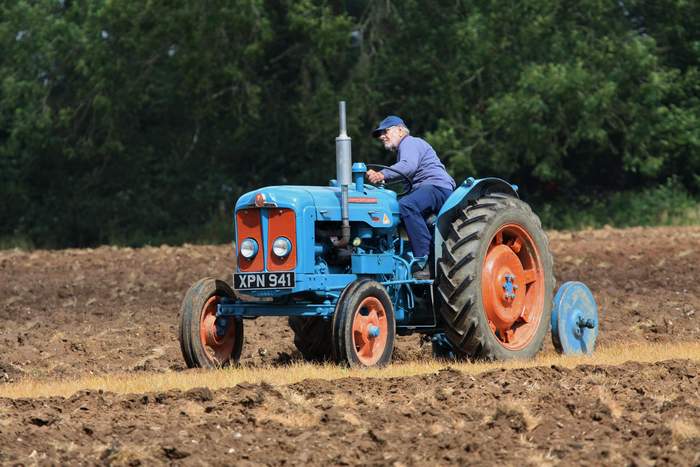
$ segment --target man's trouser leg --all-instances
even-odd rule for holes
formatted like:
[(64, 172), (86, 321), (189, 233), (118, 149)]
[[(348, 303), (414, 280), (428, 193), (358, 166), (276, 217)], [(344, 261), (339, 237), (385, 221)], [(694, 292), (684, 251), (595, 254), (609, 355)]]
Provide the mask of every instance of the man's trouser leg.
[(427, 256), (429, 251), (431, 236), (425, 220), (430, 214), (438, 212), (451, 192), (451, 190), (428, 185), (423, 185), (413, 191), (399, 200), (400, 214), (405, 226), (410, 242), (413, 253), (415, 257)]

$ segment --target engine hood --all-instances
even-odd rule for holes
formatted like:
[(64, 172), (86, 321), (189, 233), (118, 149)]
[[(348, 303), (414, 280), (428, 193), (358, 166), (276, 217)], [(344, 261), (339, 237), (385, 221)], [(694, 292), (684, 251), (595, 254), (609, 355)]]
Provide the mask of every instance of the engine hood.
[(308, 187), (300, 186), (271, 186), (258, 189), (247, 193), (241, 196), (238, 200), (235, 207), (236, 211), (243, 208), (248, 208), (255, 207), (255, 199), (258, 194), (262, 194), (265, 198), (265, 207), (276, 207), (293, 209), (299, 213), (303, 208), (314, 204), (313, 198), (307, 190)]
[[(256, 196), (261, 193), (265, 199), (265, 207), (276, 207), (293, 209), (297, 212), (301, 212), (312, 206), (318, 221), (341, 221), (341, 199), (340, 188), (331, 186), (327, 187), (311, 186), (270, 186), (251, 191), (241, 196), (236, 204), (236, 212), (240, 209), (254, 207)], [(374, 227), (392, 228), (399, 223), (399, 208), (395, 192), (366, 185), (364, 192), (355, 191), (352, 183), (349, 188), (349, 213), (351, 221), (362, 221)]]

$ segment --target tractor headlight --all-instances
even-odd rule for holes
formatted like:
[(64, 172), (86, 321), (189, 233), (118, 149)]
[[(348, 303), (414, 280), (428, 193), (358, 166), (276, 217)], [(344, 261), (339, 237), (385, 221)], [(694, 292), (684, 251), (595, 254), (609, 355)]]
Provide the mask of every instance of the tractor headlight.
[(240, 255), (249, 260), (257, 254), (258, 250), (258, 244), (254, 239), (250, 238), (246, 238), (241, 242), (240, 249)]
[(275, 255), (282, 258), (286, 257), (291, 251), (292, 246), (290, 240), (284, 237), (278, 237), (273, 243), (272, 250)]

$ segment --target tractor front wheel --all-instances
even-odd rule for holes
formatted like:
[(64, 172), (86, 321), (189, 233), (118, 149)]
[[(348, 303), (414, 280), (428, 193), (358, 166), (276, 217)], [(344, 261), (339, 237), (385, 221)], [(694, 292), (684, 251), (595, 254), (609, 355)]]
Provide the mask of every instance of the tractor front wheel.
[(385, 288), (377, 282), (369, 279), (358, 279), (347, 286), (343, 291), (336, 305), (332, 326), (333, 356), (338, 363), (344, 363), (352, 367), (361, 367), (384, 366), (391, 361), (394, 345), (396, 330), (393, 305)]
[(470, 358), (497, 360), (532, 357), (540, 350), (549, 327), (554, 285), (553, 262), (546, 235), (541, 226), (540, 221), (527, 204), (516, 198), (503, 194), (493, 193), (471, 202), (453, 222), (443, 245), (437, 273), (437, 287), (440, 297), (440, 310), (446, 329), (446, 336), (456, 349)]
[(243, 343), (243, 321), (232, 318), (217, 318), (216, 313), (218, 304), (222, 298), (235, 298), (234, 292), (226, 282), (212, 278), (204, 278), (195, 283), (187, 292), (182, 304), (180, 312), (179, 337), (181, 350), (186, 363), (189, 368), (218, 368), (239, 362)]

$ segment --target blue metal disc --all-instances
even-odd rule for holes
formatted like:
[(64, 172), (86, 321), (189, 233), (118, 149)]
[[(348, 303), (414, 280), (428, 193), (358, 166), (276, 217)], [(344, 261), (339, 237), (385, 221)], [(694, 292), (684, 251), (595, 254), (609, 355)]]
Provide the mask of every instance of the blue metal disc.
[(571, 281), (563, 284), (559, 289), (554, 299), (551, 320), (552, 338), (555, 349), (560, 353), (567, 354), (589, 354), (593, 352), (598, 332), (599, 323), (597, 305), (591, 291), (581, 282)]

